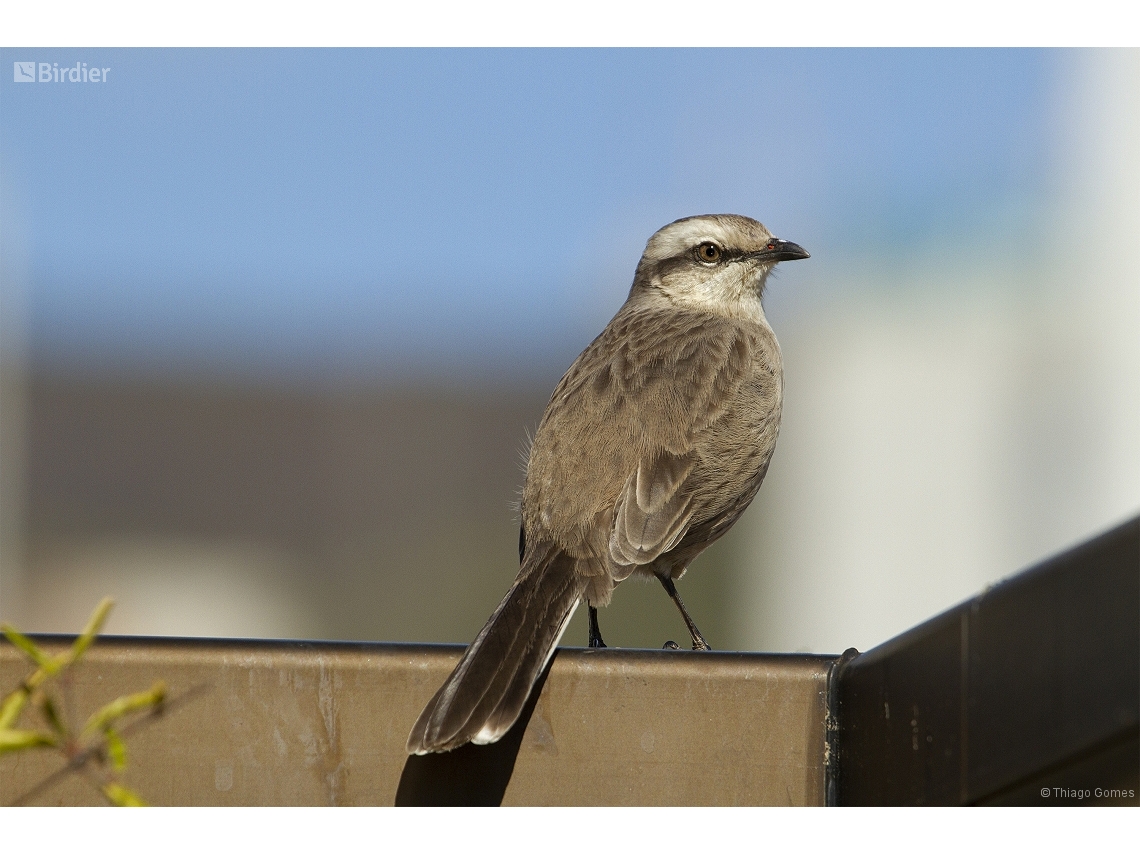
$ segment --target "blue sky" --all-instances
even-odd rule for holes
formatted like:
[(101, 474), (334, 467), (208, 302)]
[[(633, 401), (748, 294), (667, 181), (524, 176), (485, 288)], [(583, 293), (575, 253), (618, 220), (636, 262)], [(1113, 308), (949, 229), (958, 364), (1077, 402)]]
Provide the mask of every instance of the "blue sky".
[[(783, 281), (804, 282), (847, 263), (975, 233), (978, 222), (995, 243), (1028, 232), (1049, 191), (1060, 53), (1034, 50), (183, 50), (22, 49), (0, 51), (0, 188), (5, 209), (4, 251), (25, 257), (28, 344), (34, 360), (134, 370), (213, 370), (257, 375), (380, 376), (412, 373), (521, 375), (563, 368), (621, 304), (645, 240), (656, 228), (680, 216), (721, 210), (749, 214), (813, 251), (813, 262), (784, 272)], [(110, 67), (105, 84), (15, 83), (6, 70), (17, 60)]]

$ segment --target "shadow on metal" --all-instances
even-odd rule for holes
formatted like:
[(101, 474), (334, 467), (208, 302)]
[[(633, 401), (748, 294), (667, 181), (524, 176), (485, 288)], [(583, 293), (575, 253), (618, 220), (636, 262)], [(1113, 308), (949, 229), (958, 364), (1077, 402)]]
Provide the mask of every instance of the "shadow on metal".
[(517, 722), (498, 742), (488, 745), (468, 744), (448, 752), (409, 756), (404, 766), (394, 801), (394, 806), (500, 806), (512, 775), (525, 732), (556, 656), (557, 650), (538, 680)]

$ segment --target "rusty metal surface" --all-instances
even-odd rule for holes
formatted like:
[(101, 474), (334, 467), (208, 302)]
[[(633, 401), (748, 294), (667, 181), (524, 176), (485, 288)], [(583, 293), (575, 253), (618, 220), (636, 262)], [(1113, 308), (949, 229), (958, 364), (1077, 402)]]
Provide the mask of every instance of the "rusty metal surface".
[[(397, 804), (616, 805), (821, 805), (824, 801), (826, 682), (832, 656), (561, 649), (522, 723), (496, 746), (469, 746), (449, 754), (408, 759), (403, 746), (412, 722), (458, 658), (460, 646), (114, 638), (100, 639), (76, 670), (69, 701), (80, 720), (106, 701), (165, 679), (173, 699), (202, 686), (198, 692), (128, 738), (129, 762), (124, 781), (154, 805), (386, 805)], [(0, 803), (8, 804), (63, 764), (59, 755), (43, 752), (0, 757)], [(101, 803), (95, 788), (72, 774), (31, 803), (76, 805)], [(14, 688), (27, 669), (16, 650), (0, 643), (0, 692)], [(51, 650), (63, 642), (39, 638)]]

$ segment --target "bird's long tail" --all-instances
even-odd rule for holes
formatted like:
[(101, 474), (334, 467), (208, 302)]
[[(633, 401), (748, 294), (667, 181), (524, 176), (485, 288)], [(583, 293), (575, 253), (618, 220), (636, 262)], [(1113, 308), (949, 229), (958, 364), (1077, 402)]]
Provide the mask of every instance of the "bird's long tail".
[(487, 744), (497, 741), (517, 720), (534, 684), (549, 661), (585, 589), (587, 581), (578, 574), (575, 560), (550, 544), (536, 544), (528, 551), (516, 581), (447, 679), (422, 712), (408, 737), (407, 748), (409, 755), (451, 750), (468, 742)]

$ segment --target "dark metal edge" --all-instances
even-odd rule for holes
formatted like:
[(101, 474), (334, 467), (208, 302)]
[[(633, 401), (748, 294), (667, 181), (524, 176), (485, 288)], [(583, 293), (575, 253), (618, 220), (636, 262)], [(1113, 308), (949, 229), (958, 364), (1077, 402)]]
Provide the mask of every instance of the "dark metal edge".
[(862, 654), (855, 648), (849, 648), (839, 658), (834, 661), (828, 670), (826, 681), (825, 753), (825, 805), (829, 807), (839, 806), (838, 788), (841, 771), (840, 755), (841, 747), (841, 715), (839, 693), (842, 678), (849, 665)]

